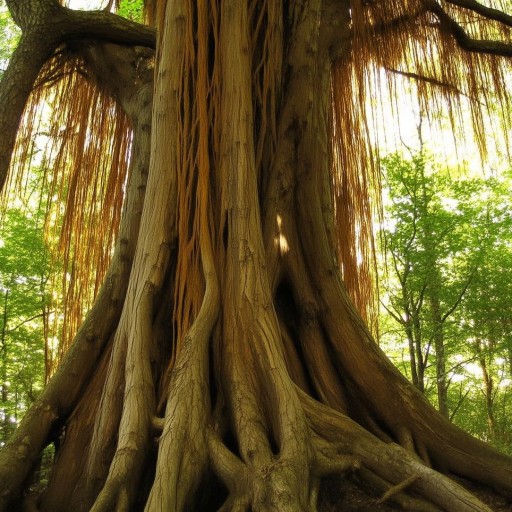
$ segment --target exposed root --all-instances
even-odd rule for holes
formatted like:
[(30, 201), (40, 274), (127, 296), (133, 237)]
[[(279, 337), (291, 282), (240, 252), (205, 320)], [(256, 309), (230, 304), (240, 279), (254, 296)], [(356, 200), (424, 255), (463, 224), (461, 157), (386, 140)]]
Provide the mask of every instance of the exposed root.
[(307, 501), (303, 503), (299, 496), (290, 492), (290, 482), (294, 481), (295, 468), (287, 463), (285, 458), (275, 456), (269, 463), (258, 466), (250, 462), (246, 463), (242, 461), (226, 448), (213, 432), (209, 435), (209, 451), (213, 470), (229, 490), (229, 495), (220, 510), (268, 510), (291, 511), (308, 510), (307, 503), (314, 509), (318, 495), (319, 480), (313, 477), (309, 489), (306, 482)]
[(211, 242), (206, 229), (201, 236), (202, 261), (206, 283), (206, 289), (202, 305), (198, 315), (187, 334), (176, 365), (172, 373), (168, 391), (169, 396), (167, 404), (162, 434), (160, 438), (155, 480), (146, 507), (146, 511), (174, 510), (179, 511), (184, 509), (199, 484), (207, 463), (206, 432), (211, 406), (206, 398), (209, 394), (208, 389), (208, 350), (211, 334), (218, 315), (219, 307), (219, 289), (212, 255)]
[(89, 449), (89, 453), (101, 453), (103, 457), (89, 457), (86, 463), (84, 476), (78, 485), (80, 499), (88, 502), (87, 496), (97, 496), (107, 477), (111, 460), (113, 455), (123, 408), (123, 390), (125, 386), (125, 371), (127, 344), (124, 339), (120, 342), (115, 335), (113, 345), (113, 352), (110, 358), (108, 371), (95, 420), (94, 427)]
[(322, 439), (321, 437), (315, 436), (314, 439), (315, 454), (314, 465), (314, 472), (320, 477), (325, 477), (335, 475), (340, 475), (359, 470), (361, 466), (360, 460), (353, 456), (336, 452), (336, 447)]
[(212, 468), (217, 475), (226, 486), (230, 492), (230, 496), (237, 496), (243, 494), (248, 485), (249, 477), (247, 473), (246, 466), (242, 461), (225, 446), (214, 431), (209, 428), (208, 435), (208, 446), (210, 459)]
[(424, 443), (418, 440), (415, 444), (415, 448), (418, 455), (423, 462), (427, 467), (432, 467), (432, 464), (430, 456), (426, 447)]
[[(212, 469), (229, 491), (229, 495), (220, 510), (316, 510), (320, 482), (323, 477), (353, 473), (362, 485), (384, 493), (379, 502), (393, 501), (406, 510), (414, 512), (466, 511), (483, 512), (491, 510), (452, 481), (427, 468), (397, 445), (383, 443), (347, 418), (299, 393), (312, 428), (309, 451), (313, 454), (309, 461), (310, 471), (306, 486), (308, 490), (308, 508), (301, 505), (296, 496), (293, 500), (281, 499), (290, 477), (284, 460), (278, 453), (268, 464), (256, 465), (251, 461), (243, 461), (228, 449), (214, 431), (210, 430), (208, 436), (208, 450)], [(322, 419), (323, 410), (326, 414)]]
[(158, 438), (161, 434), (163, 430), (164, 426), (164, 418), (156, 417), (156, 416), (152, 418), (151, 423), (153, 431), (153, 436)]
[(302, 392), (298, 391), (312, 429), (319, 435), (335, 445), (337, 450), (354, 456), (361, 461), (362, 466), (393, 486), (405, 481), (414, 476), (415, 480), (409, 483), (409, 489), (440, 508), (448, 511), (469, 512), (490, 512), (489, 508), (466, 490), (445, 476), (425, 466), (412, 455), (396, 444), (390, 443), (384, 443), (345, 416), (338, 413), (313, 400)]
[[(137, 314), (127, 309), (124, 310), (116, 342), (122, 344), (127, 343), (124, 406), (120, 424), (117, 448), (112, 461), (106, 482), (91, 510), (97, 512), (116, 510), (128, 510), (135, 497), (135, 485), (139, 480), (150, 440), (151, 428), (151, 421), (155, 408), (155, 396), (150, 361), (152, 333), (151, 329), (152, 297), (151, 291), (147, 289), (136, 308)], [(133, 339), (127, 339), (123, 326), (128, 322), (128, 332), (132, 333)]]
[[(401, 492), (393, 494), (389, 497), (389, 501), (395, 503), (404, 510), (410, 512), (442, 512), (441, 508), (431, 503), (426, 499), (421, 499)], [(379, 492), (384, 494), (387, 493), (390, 488), (393, 488), (392, 484), (380, 477), (371, 471), (363, 467), (359, 471), (357, 480), (362, 487), (368, 489), (371, 493)]]
[(411, 453), (415, 454), (415, 448), (412, 434), (409, 429), (405, 426), (401, 426), (400, 428), (396, 429), (395, 433), (398, 441), (398, 444), (407, 450)]
[(404, 490), (417, 480), (419, 479), (419, 475), (413, 475), (396, 485), (392, 487), (387, 491), (383, 495), (378, 501), (378, 503), (383, 503), (387, 501), (392, 497), (398, 493), (402, 492)]

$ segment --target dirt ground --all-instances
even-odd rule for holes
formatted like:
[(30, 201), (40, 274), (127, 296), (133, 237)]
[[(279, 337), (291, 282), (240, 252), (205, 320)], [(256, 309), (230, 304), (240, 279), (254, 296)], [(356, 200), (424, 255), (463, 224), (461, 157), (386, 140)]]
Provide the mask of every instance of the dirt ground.
[[(378, 503), (380, 496), (372, 496), (367, 492), (355, 484), (356, 478), (352, 477), (344, 480), (337, 478), (327, 480), (323, 483), (319, 500), (319, 511), (324, 512), (384, 512), (403, 511), (402, 508), (392, 503)], [(512, 501), (508, 501), (504, 498), (484, 488), (458, 478), (453, 479), (476, 495), (484, 502), (495, 512), (512, 512)]]

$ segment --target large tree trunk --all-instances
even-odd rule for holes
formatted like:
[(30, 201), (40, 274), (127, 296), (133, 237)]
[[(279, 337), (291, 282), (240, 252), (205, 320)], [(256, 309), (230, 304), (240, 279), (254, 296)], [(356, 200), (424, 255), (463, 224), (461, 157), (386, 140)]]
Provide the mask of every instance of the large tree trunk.
[(330, 141), (332, 125), (331, 62), (349, 49), (350, 20), (346, 1), (291, 2), (224, 0), (210, 3), (167, 0), (156, 59), (154, 98), (151, 111), (151, 87), (131, 49), (107, 45), (87, 47), (82, 54), (103, 85), (119, 100), (134, 123), (133, 154), (118, 244), (103, 288), (60, 369), (0, 455), (0, 510), (10, 510), (24, 501), (24, 484), (44, 445), (59, 438), (51, 480), (38, 502), (39, 511), (187, 510), (286, 511), (316, 510), (323, 477), (353, 472), (375, 492), (409, 510), (483, 511), (491, 509), (440, 472), (470, 479), (505, 493), (512, 492), (512, 461), (462, 432), (438, 414), (389, 362), (373, 340), (343, 285), (334, 224), (352, 220), (340, 218), (333, 202)]

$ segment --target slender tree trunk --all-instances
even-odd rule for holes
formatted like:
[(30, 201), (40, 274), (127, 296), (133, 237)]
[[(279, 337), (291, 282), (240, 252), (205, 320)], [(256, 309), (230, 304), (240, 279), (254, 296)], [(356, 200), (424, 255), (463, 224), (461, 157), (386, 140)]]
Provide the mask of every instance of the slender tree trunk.
[(416, 346), (412, 334), (412, 330), (409, 324), (406, 328), (406, 333), (408, 342), (410, 363), (412, 382), (420, 391), (423, 391), (422, 386), (422, 382), (419, 378), (416, 360)]
[[(512, 378), (512, 346), (509, 346), (508, 351), (508, 355), (509, 373), (510, 377)], [(510, 345), (510, 342), (509, 343)]]
[[(420, 392), (424, 392), (424, 385), (422, 371), (422, 356), (418, 360), (418, 352), (421, 356), (421, 339), (415, 338), (415, 334), (419, 334), (415, 329), (415, 319), (410, 307), (410, 299), (405, 286), (405, 282), (402, 282), (402, 291), (403, 309), (405, 313), (404, 326), (408, 342), (410, 363), (412, 382), (418, 389)], [(418, 351), (418, 346), (420, 347), (419, 352)]]
[(415, 342), (416, 351), (416, 355), (418, 374), (418, 388), (422, 394), (425, 390), (425, 370), (428, 360), (428, 354), (424, 354), (423, 338), (421, 326), (420, 314), (419, 310), (415, 308), (413, 318), (413, 330)]
[(6, 441), (10, 434), (10, 415), (8, 411), (8, 404), (9, 396), (7, 372), (8, 355), (7, 338), (8, 310), (8, 303), (9, 291), (8, 289), (4, 291), (2, 310), (2, 328), (0, 333), (1, 355), (1, 378), (2, 394), (1, 394), (3, 410), (2, 427), (2, 441)]
[(443, 321), (441, 316), (439, 300), (434, 290), (431, 297), (432, 320), (434, 332), (433, 334), (434, 342), (434, 346), (436, 354), (436, 379), (438, 403), (438, 407), (440, 412), (445, 418), (449, 418), (448, 399), (448, 384), (446, 370), (446, 365)]
[(494, 416), (494, 382), (489, 372), (485, 353), (482, 349), (482, 341), (477, 339), (475, 346), (479, 364), (482, 371), (483, 391), (485, 399), (486, 411), (489, 436), (490, 440), (496, 440), (496, 424)]

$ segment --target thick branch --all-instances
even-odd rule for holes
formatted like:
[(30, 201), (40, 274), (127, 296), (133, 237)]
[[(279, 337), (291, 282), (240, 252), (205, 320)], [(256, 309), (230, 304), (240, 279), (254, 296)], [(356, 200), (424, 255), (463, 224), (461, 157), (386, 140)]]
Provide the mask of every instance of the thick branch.
[(59, 45), (66, 42), (82, 38), (93, 39), (120, 44), (145, 46), (154, 48), (156, 44), (156, 35), (154, 29), (127, 20), (108, 12), (91, 12), (75, 11), (61, 7), (57, 2), (44, 0), (21, 1), (17, 0), (8, 0), (8, 5), (15, 20), (24, 31), (19, 44), (12, 57), (0, 83), (0, 149), (0, 192), (3, 188), (9, 167), (19, 125), (27, 101), (41, 68)]
[(13, 54), (0, 84), (0, 131), (1, 135), (0, 140), (0, 191), (3, 189), (11, 159), (19, 124), (25, 105), (42, 66), (50, 56), (57, 45), (53, 37), (46, 34), (44, 38), (39, 31), (33, 31), (23, 34), (18, 46)]
[(58, 16), (58, 12), (64, 10), (57, 0), (5, 0), (11, 15), (16, 24), (25, 32), (37, 26), (41, 26), (45, 24), (46, 20), (54, 19)]
[(501, 56), (512, 56), (512, 44), (500, 41), (472, 39), (456, 21), (452, 19), (440, 5), (434, 0), (427, 0), (425, 3), (428, 10), (437, 16), (440, 21), (441, 27), (451, 34), (462, 49), (470, 52), (479, 53), (484, 53)]
[(501, 10), (490, 7), (483, 5), (475, 0), (447, 0), (448, 3), (462, 7), (468, 9), (489, 19), (495, 20), (508, 26), (512, 28), (512, 16), (509, 15)]
[(59, 24), (62, 28), (61, 37), (61, 42), (66, 41), (85, 38), (125, 45), (143, 46), (152, 48), (156, 48), (156, 33), (155, 29), (126, 19), (109, 12), (103, 11), (77, 11), (66, 9), (63, 12), (62, 19)]
[(144, 46), (155, 48), (156, 44), (156, 29), (126, 19), (107, 11), (79, 11), (63, 7), (55, 0), (7, 0), (7, 4), (13, 18), (25, 34), (36, 29), (44, 29), (44, 34), (40, 35), (45, 39), (57, 39), (59, 43), (78, 38), (94, 39), (121, 44)]

